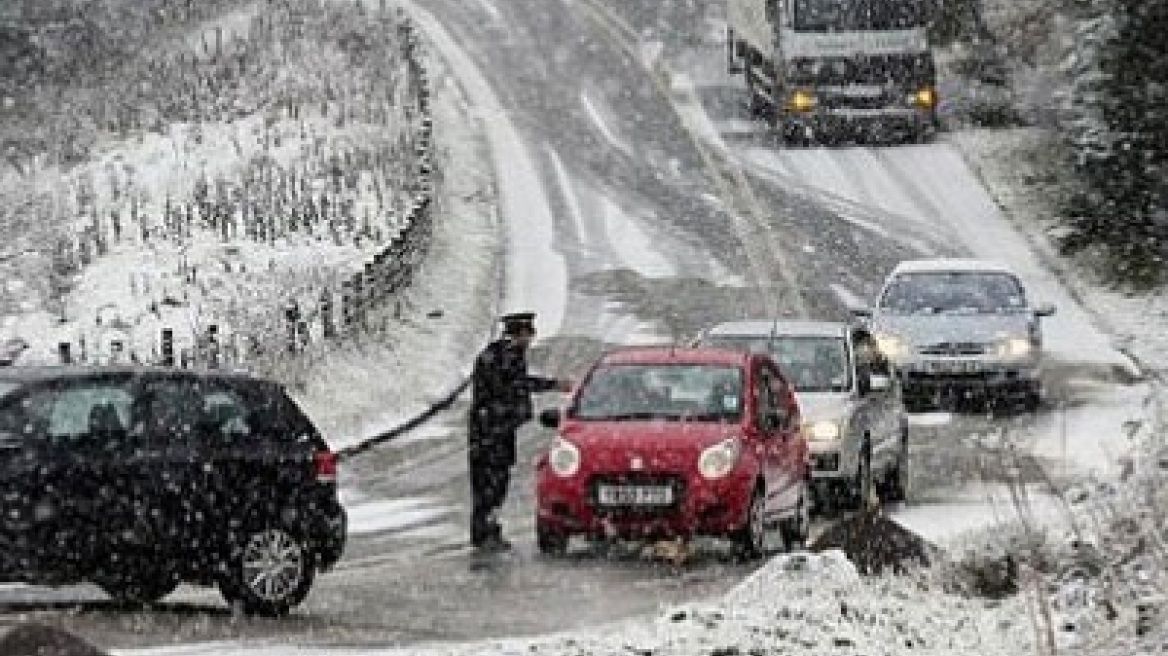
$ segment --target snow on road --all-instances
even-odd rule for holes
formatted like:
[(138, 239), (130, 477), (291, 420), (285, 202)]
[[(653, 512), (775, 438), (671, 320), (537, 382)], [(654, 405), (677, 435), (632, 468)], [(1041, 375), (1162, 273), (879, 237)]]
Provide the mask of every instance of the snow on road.
[(554, 220), (539, 174), (523, 141), (491, 87), (473, 59), (467, 55), (439, 21), (420, 7), (410, 6), (411, 14), (422, 26), (443, 57), (458, 73), (459, 82), (469, 94), (490, 142), (508, 238), (503, 311), (528, 310), (537, 312), (540, 331), (547, 335), (555, 335), (563, 325), (567, 292), (567, 272), (564, 257), (554, 249)]
[(655, 618), (638, 618), (592, 629), (532, 638), (502, 639), (463, 644), (441, 643), (395, 648), (301, 648), (282, 645), (215, 643), (177, 647), (113, 651), (117, 656), (191, 656), (207, 654), (226, 656), (396, 656), (408, 654), (423, 656), (519, 655), (548, 656), (591, 654), (683, 654), (824, 653), (844, 654), (909, 653), (992, 656), (1033, 652), (1036, 646), (1024, 595), (992, 603), (921, 589), (911, 580), (862, 580), (840, 552), (831, 551), (820, 554), (797, 554), (777, 556), (721, 598), (667, 608)]
[(1056, 359), (1081, 365), (1128, 369), (1132, 366), (1053, 274), (1043, 267), (1024, 237), (1013, 227), (954, 146), (943, 142), (924, 146), (879, 148), (789, 149), (776, 152), (751, 151), (748, 158), (758, 166), (791, 177), (800, 184), (883, 213), (883, 229), (890, 233), (916, 230), (920, 224), (929, 224), (949, 233), (960, 246), (976, 257), (1000, 261), (1012, 267), (1027, 283), (1034, 302), (1053, 302), (1059, 313), (1044, 322), (1047, 351)]

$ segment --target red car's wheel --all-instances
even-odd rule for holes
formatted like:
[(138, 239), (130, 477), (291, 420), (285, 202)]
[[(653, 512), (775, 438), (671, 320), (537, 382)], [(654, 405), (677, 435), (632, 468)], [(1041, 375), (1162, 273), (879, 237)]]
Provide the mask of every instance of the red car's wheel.
[(765, 496), (761, 487), (756, 487), (752, 495), (744, 526), (732, 535), (732, 539), (735, 545), (735, 549), (739, 557), (746, 560), (753, 560), (763, 556), (766, 548), (766, 533)]
[(547, 526), (539, 525), (536, 530), (537, 546), (540, 553), (547, 555), (562, 555), (567, 552), (570, 536), (566, 533), (559, 531)]

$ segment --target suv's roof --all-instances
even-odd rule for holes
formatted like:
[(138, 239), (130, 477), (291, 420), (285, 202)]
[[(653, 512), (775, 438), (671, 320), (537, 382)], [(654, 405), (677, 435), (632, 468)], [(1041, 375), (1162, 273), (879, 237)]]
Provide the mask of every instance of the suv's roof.
[(851, 326), (843, 322), (816, 321), (804, 320), (779, 320), (775, 321), (755, 320), (744, 320), (717, 324), (706, 333), (710, 336), (768, 336), (772, 334), (779, 336), (810, 336), (841, 337), (846, 335)]
[(743, 351), (730, 349), (705, 347), (641, 346), (619, 348), (604, 354), (600, 360), (600, 364), (701, 364), (743, 366), (754, 356)]
[(93, 366), (71, 365), (47, 366), (16, 366), (0, 367), (0, 380), (32, 381), (81, 379), (111, 375), (151, 376), (230, 379), (263, 381), (263, 379), (244, 372), (215, 369), (187, 369), (141, 365), (107, 365)]
[(893, 270), (892, 274), (907, 273), (948, 272), (997, 272), (1014, 274), (1012, 270), (1005, 265), (997, 262), (986, 260), (962, 258), (938, 258), (932, 259), (905, 260), (897, 264)]

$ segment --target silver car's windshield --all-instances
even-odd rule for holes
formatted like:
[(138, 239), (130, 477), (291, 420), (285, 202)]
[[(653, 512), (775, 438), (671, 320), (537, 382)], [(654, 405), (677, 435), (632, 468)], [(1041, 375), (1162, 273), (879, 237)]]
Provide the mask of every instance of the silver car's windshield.
[(986, 314), (1006, 314), (1026, 311), (1026, 300), (1022, 286), (1014, 276), (999, 272), (927, 272), (923, 273), (907, 273), (899, 275), (888, 285), (880, 301), (879, 308), (884, 313), (894, 315), (949, 314), (971, 315)]
[(571, 413), (576, 419), (605, 421), (646, 420), (736, 421), (742, 416), (743, 373), (738, 366), (687, 364), (620, 364), (600, 367), (591, 374), (584, 384)]
[(834, 32), (905, 29), (923, 26), (925, 22), (927, 5), (919, 0), (794, 0), (794, 30), (805, 32)]
[(845, 392), (850, 389), (851, 381), (846, 343), (842, 337), (826, 336), (761, 335), (753, 336), (712, 336), (705, 341), (710, 346), (737, 349), (770, 354), (777, 362), (783, 375), (792, 383), (797, 391), (808, 392)]

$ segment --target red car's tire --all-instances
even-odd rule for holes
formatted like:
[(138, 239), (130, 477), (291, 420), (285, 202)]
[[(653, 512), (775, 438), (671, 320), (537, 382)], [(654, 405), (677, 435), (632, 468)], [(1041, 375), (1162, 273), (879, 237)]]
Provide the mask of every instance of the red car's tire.
[(765, 555), (766, 546), (765, 501), (765, 495), (762, 487), (756, 487), (753, 492), (748, 510), (745, 524), (731, 535), (736, 554), (741, 560), (755, 560)]
[(570, 538), (569, 534), (551, 528), (547, 526), (539, 525), (536, 530), (536, 536), (537, 548), (541, 554), (553, 556), (558, 556), (566, 554), (568, 549)]

